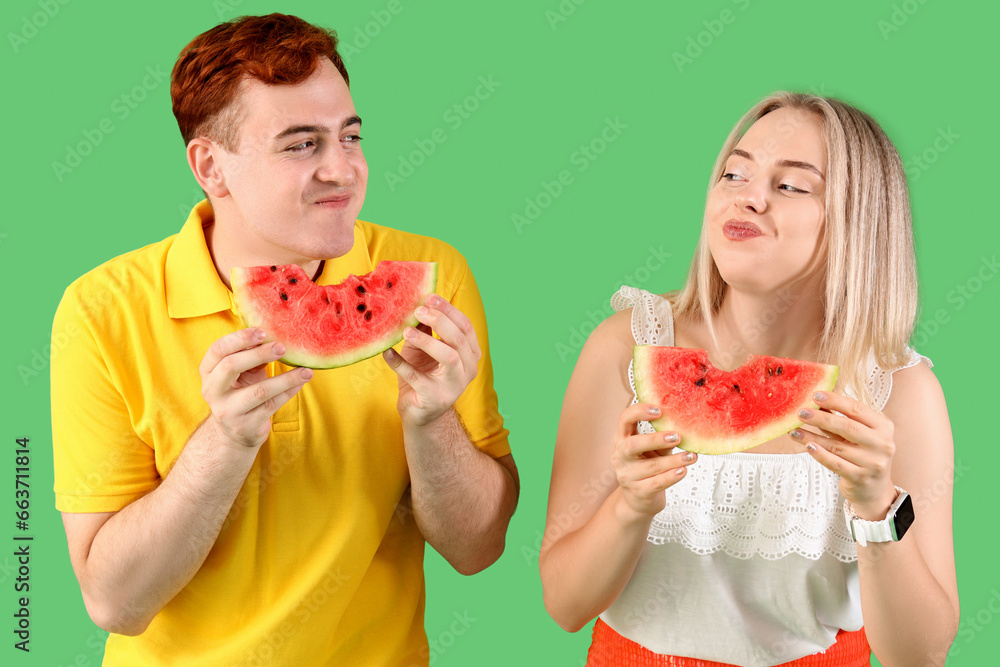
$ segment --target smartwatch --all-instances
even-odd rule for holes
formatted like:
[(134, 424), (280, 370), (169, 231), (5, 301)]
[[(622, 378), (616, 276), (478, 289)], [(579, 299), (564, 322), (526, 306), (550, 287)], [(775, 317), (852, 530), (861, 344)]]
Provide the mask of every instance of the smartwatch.
[(862, 546), (866, 546), (868, 542), (895, 542), (901, 540), (915, 518), (911, 499), (908, 493), (896, 485), (897, 498), (889, 509), (885, 518), (879, 521), (869, 521), (861, 519), (856, 514), (852, 505), (845, 499), (844, 508), (847, 525), (854, 540)]

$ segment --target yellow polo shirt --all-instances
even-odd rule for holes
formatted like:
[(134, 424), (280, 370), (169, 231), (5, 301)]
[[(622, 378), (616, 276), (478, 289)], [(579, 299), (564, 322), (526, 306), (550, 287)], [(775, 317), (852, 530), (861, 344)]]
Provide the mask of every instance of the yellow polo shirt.
[[(401, 665), (428, 665), (429, 652), (424, 627), (423, 539), (410, 514), (396, 506), (410, 483), (396, 403), (398, 380), (379, 355), (346, 368), (316, 371), (314, 378), (272, 417), (272, 427), (208, 557), (196, 575), (138, 637), (110, 635), (104, 665)], [(179, 234), (110, 261), (76, 280), (66, 291), (55, 316), (53, 335), (64, 334), (68, 343), (52, 356), (51, 375), (56, 506), (61, 512), (115, 512), (157, 487), (209, 409), (202, 396), (198, 366), (212, 342), (242, 326), (230, 309), (230, 293), (217, 275), (202, 230), (215, 220), (209, 203), (198, 203)], [(357, 221), (350, 253), (326, 263), (319, 284), (330, 284), (371, 271), (380, 260), (438, 261), (438, 291), (473, 321), (483, 352), (478, 375), (455, 405), (474, 445), (496, 458), (510, 452), (494, 389), (485, 318), (478, 289), (462, 255), (441, 241)], [(272, 373), (288, 369), (278, 362)]]

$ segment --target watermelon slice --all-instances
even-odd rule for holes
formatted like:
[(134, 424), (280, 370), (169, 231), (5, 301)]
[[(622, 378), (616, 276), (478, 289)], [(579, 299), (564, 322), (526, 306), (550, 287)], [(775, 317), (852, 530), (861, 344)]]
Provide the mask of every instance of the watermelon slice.
[(633, 370), (638, 401), (661, 406), (662, 415), (651, 424), (658, 431), (677, 431), (681, 436), (683, 450), (706, 454), (724, 454), (744, 450), (778, 437), (802, 425), (797, 413), (803, 407), (817, 408), (812, 396), (815, 392), (833, 390), (839, 370), (837, 366), (768, 356), (751, 355), (742, 367), (730, 372), (719, 370), (710, 363), (705, 350), (644, 345), (634, 347)]
[(270, 340), (279, 340), (286, 346), (286, 352), (281, 361), (289, 365), (322, 369), (346, 366), (381, 353), (401, 340), (406, 327), (419, 325), (414, 312), (437, 287), (437, 262), (381, 261), (373, 272), (360, 276), (349, 275), (341, 284), (325, 286), (314, 284), (298, 265), (263, 266), (232, 269), (233, 308), (247, 327), (262, 327)]

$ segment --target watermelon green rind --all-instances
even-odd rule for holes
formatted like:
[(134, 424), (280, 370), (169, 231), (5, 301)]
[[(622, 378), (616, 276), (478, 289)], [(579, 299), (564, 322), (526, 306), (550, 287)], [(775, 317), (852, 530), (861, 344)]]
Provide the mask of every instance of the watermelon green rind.
[[(796, 402), (786, 413), (741, 433), (700, 433), (690, 428), (683, 415), (672, 414), (665, 408), (661, 418), (650, 422), (656, 431), (677, 431), (681, 436), (681, 449), (702, 454), (728, 454), (748, 449), (783, 435), (804, 424), (798, 417), (798, 410), (803, 407), (818, 408), (812, 396), (817, 391), (830, 391), (834, 388), (839, 371), (837, 366), (822, 364), (811, 364), (794, 360), (750, 355), (743, 368), (755, 361), (767, 359), (775, 363), (808, 364), (819, 368), (817, 380), (801, 388), (801, 400)], [(654, 360), (658, 347), (648, 346), (635, 346), (633, 356), (633, 373), (637, 397), (640, 402), (661, 405), (661, 399), (655, 386), (653, 374)], [(711, 367), (706, 355), (704, 363)]]
[(231, 268), (232, 294), (232, 308), (246, 327), (263, 327), (268, 335), (267, 341), (283, 337), (287, 353), (279, 360), (287, 365), (323, 369), (343, 367), (375, 356), (400, 342), (407, 327), (416, 327), (419, 323), (413, 311), (436, 289), (439, 265), (435, 262), (380, 262), (373, 272), (358, 277), (350, 276), (337, 286), (316, 286), (302, 273), (302, 283), (314, 289), (322, 289), (326, 287), (338, 287), (376, 274), (383, 263), (392, 264), (422, 265), (426, 267), (419, 284), (408, 285), (408, 289), (416, 295), (412, 303), (407, 304), (406, 315), (400, 316), (394, 326), (382, 334), (339, 354), (330, 352), (311, 352), (289, 340), (294, 336), (277, 337), (267, 324), (266, 307), (249, 296), (252, 272), (261, 267)]

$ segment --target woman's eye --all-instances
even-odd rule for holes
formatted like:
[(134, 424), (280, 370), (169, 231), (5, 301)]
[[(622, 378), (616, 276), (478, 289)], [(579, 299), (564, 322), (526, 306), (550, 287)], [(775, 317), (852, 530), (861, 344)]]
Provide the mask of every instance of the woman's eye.
[(786, 191), (800, 193), (804, 193), (808, 191), (800, 189), (788, 184), (783, 184), (779, 186), (779, 189), (786, 189)]
[(722, 180), (730, 181), (731, 182), (737, 180), (744, 178), (738, 174), (731, 172), (726, 172), (721, 176)]

